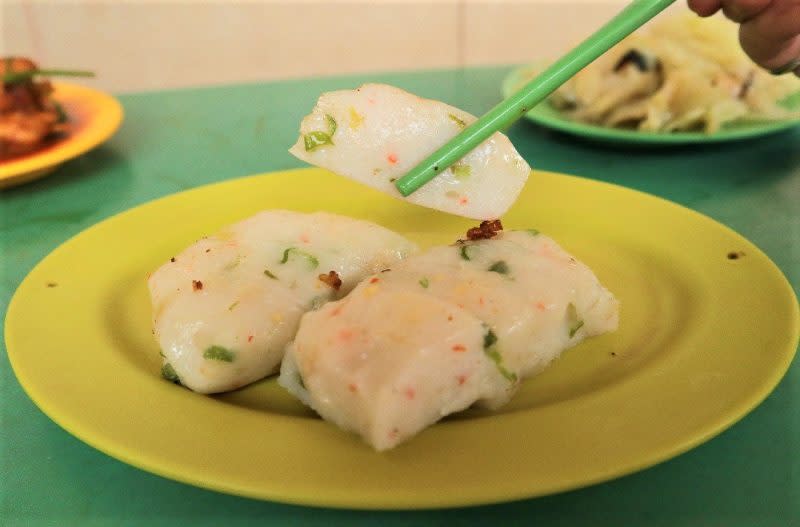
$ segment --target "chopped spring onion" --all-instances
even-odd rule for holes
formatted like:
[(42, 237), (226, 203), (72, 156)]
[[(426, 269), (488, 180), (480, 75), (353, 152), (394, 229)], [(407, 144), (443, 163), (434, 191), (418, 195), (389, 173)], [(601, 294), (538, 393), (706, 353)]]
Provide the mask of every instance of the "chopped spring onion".
[(57, 102), (53, 101), (53, 105), (55, 110), (58, 117), (58, 123), (66, 123), (69, 119), (68, 115), (61, 104)]
[(180, 385), (180, 381), (179, 377), (174, 369), (171, 364), (166, 363), (162, 366), (161, 373), (162, 377), (167, 380)]
[(569, 337), (572, 338), (577, 332), (584, 325), (584, 321), (578, 318), (577, 310), (575, 305), (573, 303), (569, 303), (567, 307), (567, 313)]
[(214, 345), (204, 350), (203, 355), (204, 359), (215, 360), (225, 362), (233, 362), (235, 358), (235, 353), (221, 346)]
[(94, 73), (89, 71), (71, 70), (58, 70), (37, 69), (33, 70), (16, 72), (7, 72), (2, 75), (2, 84), (10, 84), (27, 81), (36, 76), (54, 76), (87, 77), (95, 77)]
[(500, 260), (492, 264), (488, 269), (489, 272), (494, 272), (505, 275), (509, 273), (510, 269), (505, 261)]
[(334, 135), (337, 129), (337, 124), (335, 120), (331, 115), (327, 114), (325, 116), (326, 122), (328, 125), (328, 133), (331, 137), (332, 136)]
[(301, 257), (305, 259), (309, 265), (311, 269), (316, 269), (319, 265), (319, 260), (314, 256), (309, 253), (293, 247), (291, 247), (284, 250), (282, 258), (279, 263), (283, 264), (287, 263), (291, 255), (295, 255)]
[(467, 261), (471, 261), (475, 255), (477, 249), (472, 245), (462, 244), (460, 250), (460, 254), (462, 259)]
[(327, 144), (334, 145), (332, 138), (337, 129), (337, 124), (334, 118), (326, 113), (325, 118), (328, 128), (328, 132), (318, 131), (314, 131), (304, 134), (304, 145), (306, 151), (312, 151), (319, 147)]
[(487, 329), (487, 332), (484, 336), (484, 352), (487, 357), (494, 362), (496, 367), (501, 375), (507, 380), (512, 383), (516, 382), (518, 378), (516, 374), (506, 369), (502, 363), (503, 361), (502, 356), (494, 346), (498, 340), (496, 334), (491, 329)]
[(324, 145), (328, 144), (333, 145), (332, 139), (328, 133), (318, 131), (314, 131), (304, 135), (304, 145), (306, 151), (312, 151), (317, 148)]
[(457, 163), (453, 165), (452, 164), (451, 169), (453, 174), (456, 178), (461, 180), (469, 178), (471, 175), (471, 165), (464, 163)]
[(466, 122), (455, 115), (449, 112), (448, 117), (461, 128), (465, 128), (466, 126)]
[(490, 329), (488, 329), (486, 335), (485, 333), (484, 338), (483, 347), (486, 348), (493, 346), (497, 341), (497, 337), (495, 333)]

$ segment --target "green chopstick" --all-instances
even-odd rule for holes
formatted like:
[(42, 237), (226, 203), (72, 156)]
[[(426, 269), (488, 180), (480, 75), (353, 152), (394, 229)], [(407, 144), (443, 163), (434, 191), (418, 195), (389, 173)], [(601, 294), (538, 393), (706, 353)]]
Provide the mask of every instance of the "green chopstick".
[(460, 159), (496, 132), (504, 129), (520, 118), (569, 79), (590, 63), (674, 2), (676, 0), (633, 0), (630, 4), (599, 30), (558, 60), (514, 94), (496, 106), (395, 182), (396, 187), (404, 197), (410, 195)]

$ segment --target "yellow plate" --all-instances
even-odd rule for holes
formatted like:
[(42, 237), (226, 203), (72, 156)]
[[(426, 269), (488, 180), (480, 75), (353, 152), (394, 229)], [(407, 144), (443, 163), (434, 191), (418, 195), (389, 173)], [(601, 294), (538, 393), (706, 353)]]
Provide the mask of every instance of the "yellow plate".
[(88, 151), (105, 141), (117, 130), (123, 118), (123, 109), (117, 100), (108, 94), (82, 86), (62, 83), (52, 83), (55, 89), (53, 96), (64, 108), (69, 118), (71, 128), (66, 137), (58, 139), (38, 151), (10, 160), (0, 162), (0, 189), (17, 185), (48, 175), (62, 163)]
[(325, 210), (371, 220), (404, 233), (424, 244), (451, 242), (470, 225), (469, 221), (410, 205), (314, 168), (246, 178), (191, 190), (146, 204), (96, 225), (62, 245), (40, 263), (22, 283), (11, 302), (5, 328), (9, 358), (20, 382), (43, 411), (68, 431), (107, 454), (148, 471), (191, 484), (245, 496), (294, 503), (353, 508), (421, 508), (481, 504), (535, 496), (576, 488), (636, 471), (686, 451), (729, 427), (765, 398), (783, 376), (796, 350), (799, 322), (797, 299), (783, 275), (759, 249), (727, 228), (695, 212), (642, 193), (586, 179), (536, 172), (505, 221), (507, 228), (534, 227), (549, 233), (592, 268), (622, 302), (621, 330), (574, 347), (539, 377), (527, 380), (511, 404), (495, 413), (472, 410), (445, 420), (392, 451), (377, 454), (362, 442), (313, 416), (270, 379), (233, 393), (214, 397), (198, 395), (160, 379), (158, 349), (151, 335), (146, 275), (196, 238), (262, 209)]

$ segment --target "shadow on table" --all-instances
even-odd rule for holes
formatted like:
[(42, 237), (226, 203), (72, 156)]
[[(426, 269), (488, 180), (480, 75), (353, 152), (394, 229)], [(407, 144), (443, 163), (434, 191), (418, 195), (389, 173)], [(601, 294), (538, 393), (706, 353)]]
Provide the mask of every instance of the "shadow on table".
[(83, 184), (98, 177), (103, 176), (118, 183), (130, 174), (125, 157), (108, 145), (104, 145), (74, 159), (67, 161), (59, 166), (50, 174), (40, 179), (6, 189), (2, 196), (12, 196), (16, 193), (21, 193), (46, 189), (56, 189), (71, 184)]
[(108, 214), (115, 212), (124, 201), (132, 186), (133, 173), (125, 157), (108, 147), (100, 147), (59, 167), (50, 175), (32, 182), (7, 189), (2, 192), (4, 222), (0, 228), (6, 233), (21, 234), (32, 229), (46, 227), (58, 231), (63, 227), (79, 226), (84, 227)]
[(2, 282), (0, 289), (3, 304), (25, 275), (37, 262), (57, 246), (73, 235), (123, 208), (132, 186), (132, 171), (125, 157), (108, 147), (101, 147), (63, 165), (46, 178), (0, 191), (0, 257), (8, 266), (0, 265)]

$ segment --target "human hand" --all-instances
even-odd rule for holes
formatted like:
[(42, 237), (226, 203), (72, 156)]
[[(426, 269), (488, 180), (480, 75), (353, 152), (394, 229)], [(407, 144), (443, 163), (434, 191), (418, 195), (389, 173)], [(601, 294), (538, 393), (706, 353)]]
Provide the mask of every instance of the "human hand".
[(699, 15), (704, 17), (712, 15), (721, 9), (728, 18), (740, 24), (739, 38), (743, 49), (757, 64), (777, 74), (793, 71), (800, 77), (800, 0), (688, 0), (689, 7)]

